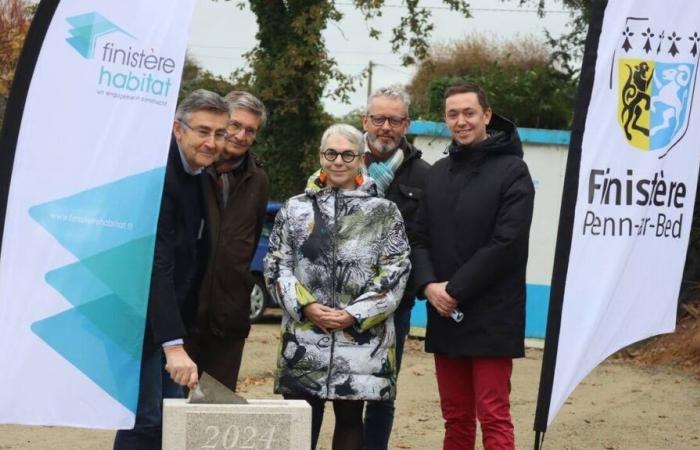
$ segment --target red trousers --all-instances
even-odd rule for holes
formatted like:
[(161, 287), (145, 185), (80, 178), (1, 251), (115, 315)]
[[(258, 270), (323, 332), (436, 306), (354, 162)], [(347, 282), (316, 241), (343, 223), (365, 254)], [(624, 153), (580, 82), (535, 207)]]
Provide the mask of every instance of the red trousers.
[(443, 355), (435, 354), (436, 372), (442, 412), (445, 424), (444, 450), (473, 450), (475, 447), (477, 418), (481, 426), (484, 450), (514, 450), (514, 430), (511, 418), (509, 397), (510, 391), (510, 379), (512, 371), (512, 358), (471, 357), (451, 358)]

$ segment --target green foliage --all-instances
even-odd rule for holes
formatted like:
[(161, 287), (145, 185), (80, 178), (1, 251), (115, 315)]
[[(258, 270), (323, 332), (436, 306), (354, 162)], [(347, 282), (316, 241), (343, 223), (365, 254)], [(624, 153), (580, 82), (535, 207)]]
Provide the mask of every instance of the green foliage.
[[(316, 168), (317, 147), (322, 131), (332, 121), (322, 110), (321, 99), (326, 96), (346, 102), (358, 78), (349, 76), (339, 70), (337, 63), (327, 52), (322, 33), (329, 23), (338, 23), (344, 16), (338, 8), (341, 2), (334, 0), (250, 0), (247, 4), (256, 17), (258, 25), (257, 46), (246, 55), (249, 64), (246, 69), (234, 73), (230, 80), (203, 76), (202, 80), (217, 88), (222, 87), (221, 81), (245, 87), (260, 97), (269, 109), (269, 124), (256, 146), (256, 152), (263, 154), (271, 180), (272, 198), (283, 199), (300, 192), (304, 185), (308, 171)], [(405, 12), (391, 33), (390, 40), (393, 51), (400, 56), (405, 65), (427, 61), (430, 54), (429, 42), (434, 28), (430, 9), (421, 5), (420, 0), (404, 0)], [(561, 104), (570, 101), (567, 86), (553, 71), (528, 68), (529, 72), (518, 75), (522, 85), (534, 86), (545, 85), (549, 91), (542, 89), (543, 95), (561, 95)], [(380, 16), (389, 2), (382, 0), (352, 0), (352, 4), (363, 14), (368, 24), (370, 36), (377, 38), (381, 35), (381, 31), (372, 26), (372, 19)], [(565, 120), (556, 121), (551, 118), (561, 114), (560, 104), (553, 104), (537, 112), (531, 119), (536, 123), (569, 123)], [(467, 0), (442, 0), (443, 4), (467, 18), (471, 17)], [(520, 5), (533, 4), (544, 12), (544, 0), (519, 0)], [(567, 7), (576, 8), (581, 0), (563, 0)], [(234, 6), (242, 8), (246, 7), (246, 2), (236, 1)], [(499, 74), (503, 78), (508, 79), (507, 74)], [(328, 87), (332, 80), (334, 88)]]
[[(308, 175), (318, 167), (318, 146), (321, 133), (333, 120), (322, 110), (321, 99), (326, 96), (346, 102), (358, 78), (350, 76), (340, 71), (336, 61), (328, 54), (322, 33), (330, 22), (339, 22), (343, 16), (335, 1), (323, 0), (250, 0), (248, 4), (258, 23), (257, 46), (245, 55), (249, 63), (247, 69), (233, 73), (234, 84), (246, 86), (264, 102), (269, 112), (268, 126), (256, 145), (255, 151), (262, 156), (271, 180), (271, 197), (282, 200), (301, 191)], [(401, 55), (407, 65), (426, 56), (432, 27), (429, 9), (419, 6), (418, 0), (406, 0), (408, 12), (392, 32), (392, 49)], [(353, 4), (362, 12), (368, 21), (381, 15), (385, 0), (353, 0)], [(443, 0), (445, 4), (468, 17), (468, 5), (465, 0)], [(370, 28), (370, 35), (377, 38), (380, 34), (379, 29)], [(330, 80), (335, 88), (329, 89)]]
[(236, 83), (231, 79), (226, 79), (221, 76), (215, 75), (208, 71), (202, 69), (195, 60), (188, 55), (185, 60), (178, 102), (197, 89), (206, 89), (217, 93), (224, 96), (233, 90), (247, 88), (247, 86), (242, 86)]
[(4, 114), (15, 72), (16, 65), (20, 55), (28, 29), (34, 14), (36, 7), (23, 0), (0, 0), (0, 130), (4, 119)]
[(513, 120), (519, 126), (536, 128), (565, 129), (570, 126), (576, 85), (569, 75), (555, 69), (550, 61), (550, 54), (543, 43), (531, 38), (502, 42), (482, 37), (473, 37), (435, 50), (433, 55), (421, 64), (409, 87), (413, 99), (411, 117), (439, 121), (443, 120), (443, 94), (446, 88), (461, 81), (470, 81), (481, 85), (487, 93), (494, 111)]
[(360, 130), (362, 130), (362, 122), (361, 117), (365, 112), (365, 108), (357, 108), (340, 117), (336, 118), (335, 123), (345, 123), (351, 125)]
[(580, 72), (580, 65), (583, 58), (583, 54), (588, 26), (591, 14), (591, 5), (590, 0), (564, 0), (564, 5), (571, 9), (571, 19), (569, 23), (570, 31), (558, 37), (553, 37), (550, 33), (546, 33), (548, 44), (553, 48), (552, 59), (553, 62), (573, 79), (577, 80)]

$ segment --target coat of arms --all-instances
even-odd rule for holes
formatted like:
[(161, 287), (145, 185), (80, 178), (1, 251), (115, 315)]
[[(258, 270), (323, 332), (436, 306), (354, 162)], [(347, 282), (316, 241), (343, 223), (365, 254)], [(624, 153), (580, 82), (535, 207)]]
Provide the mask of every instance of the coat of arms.
[[(632, 146), (641, 150), (658, 152), (662, 158), (682, 139), (687, 128), (697, 74), (698, 49), (699, 35), (695, 32), (653, 28), (649, 18), (628, 18), (622, 34), (620, 53), (616, 54), (614, 70), (617, 74), (617, 120), (626, 139)], [(611, 75), (611, 90), (614, 83)]]

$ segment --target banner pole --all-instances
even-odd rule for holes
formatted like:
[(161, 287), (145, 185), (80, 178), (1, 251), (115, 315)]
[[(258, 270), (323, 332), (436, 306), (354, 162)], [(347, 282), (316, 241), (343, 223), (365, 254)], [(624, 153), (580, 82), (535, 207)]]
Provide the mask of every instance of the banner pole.
[(536, 431), (535, 434), (535, 439), (534, 450), (541, 450), (541, 446), (544, 436), (544, 432)]
[(560, 217), (552, 276), (551, 289), (545, 343), (534, 426), (536, 432), (535, 449), (539, 450), (541, 444), (540, 437), (547, 429), (547, 421), (549, 413), (559, 338), (563, 301), (572, 239), (579, 179), (583, 134), (594, 80), (598, 46), (607, 0), (594, 0), (592, 6), (591, 19), (586, 40), (575, 109), (562, 198)]

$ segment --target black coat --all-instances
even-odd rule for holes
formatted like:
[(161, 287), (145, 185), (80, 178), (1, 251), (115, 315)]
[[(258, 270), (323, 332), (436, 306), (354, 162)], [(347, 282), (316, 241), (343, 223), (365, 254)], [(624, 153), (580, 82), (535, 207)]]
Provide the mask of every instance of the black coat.
[[(406, 154), (403, 162), (396, 172), (393, 180), (386, 190), (385, 198), (395, 203), (401, 213), (409, 240), (412, 238), (419, 201), (424, 183), (430, 168), (429, 164), (421, 158), (422, 153), (404, 139), (400, 147)], [(409, 309), (413, 307), (416, 294), (416, 289), (410, 278), (398, 309)]]
[(425, 351), (455, 356), (520, 357), (524, 355), (525, 281), (529, 233), (533, 210), (534, 188), (526, 163), (522, 159), (522, 146), (514, 124), (494, 114), (488, 129), (489, 138), (473, 147), (461, 147), (452, 142), (449, 156), (440, 160), (431, 168), (423, 191), (412, 246), (412, 260), (416, 285), (422, 288), (429, 282), (447, 282), (447, 292), (457, 300), (465, 319), (460, 323), (441, 317), (429, 303)]
[(177, 145), (173, 139), (170, 149), (166, 168), (164, 185), (156, 236), (155, 250), (151, 281), (148, 311), (149, 318), (148, 322), (153, 342), (158, 343), (184, 337), (194, 324), (197, 305), (197, 296), (206, 262), (206, 245), (205, 208), (203, 194), (203, 175), (191, 175), (185, 172)]

